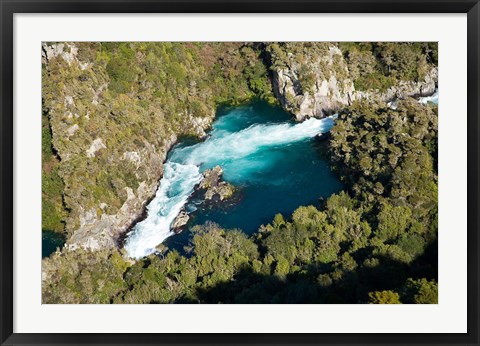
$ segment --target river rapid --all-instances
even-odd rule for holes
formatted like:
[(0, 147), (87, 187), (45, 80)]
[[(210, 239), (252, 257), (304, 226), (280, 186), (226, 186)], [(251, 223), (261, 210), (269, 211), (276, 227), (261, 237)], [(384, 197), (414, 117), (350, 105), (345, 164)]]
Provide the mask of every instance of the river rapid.
[[(207, 139), (198, 143), (181, 143), (172, 149), (164, 166), (164, 173), (155, 197), (147, 207), (147, 218), (136, 224), (125, 240), (125, 247), (130, 257), (140, 258), (155, 252), (155, 247), (173, 234), (170, 226), (183, 207), (194, 216), (193, 222), (200, 224), (208, 220), (216, 222), (226, 228), (238, 228), (248, 233), (253, 233), (261, 224), (270, 222), (275, 214), (279, 212), (289, 214), (301, 205), (317, 203), (319, 197), (327, 197), (341, 189), (341, 185), (337, 178), (330, 172), (328, 162), (321, 157), (315, 137), (329, 131), (334, 124), (334, 116), (321, 119), (312, 118), (300, 123), (291, 122), (291, 116), (280, 108), (270, 106), (262, 102), (257, 102), (233, 108), (218, 116)], [(202, 172), (218, 165), (222, 167), (224, 180), (234, 185), (242, 196), (240, 202), (230, 207), (206, 208), (201, 206), (199, 202), (190, 199), (195, 187), (202, 180)], [(181, 243), (185, 241), (184, 236), (178, 239)]]
[[(273, 107), (261, 102), (255, 102), (250, 104), (230, 109), (219, 114), (208, 137), (205, 141), (193, 143), (187, 141), (174, 147), (170, 153), (164, 167), (164, 173), (155, 197), (147, 207), (147, 218), (136, 224), (126, 238), (125, 247), (129, 256), (133, 258), (141, 258), (157, 251), (155, 247), (174, 234), (170, 226), (182, 209), (186, 209), (193, 217), (189, 224), (201, 224), (207, 221), (213, 221), (225, 228), (238, 228), (249, 234), (255, 232), (260, 225), (270, 222), (276, 213), (291, 214), (298, 206), (318, 203), (318, 197), (326, 198), (342, 189), (341, 183), (330, 171), (328, 162), (320, 156), (315, 137), (326, 133), (333, 127), (335, 116), (320, 119), (311, 118), (301, 123), (292, 122), (290, 115), (278, 107)], [(202, 172), (218, 165), (222, 167), (224, 180), (231, 183), (239, 189), (242, 197), (239, 203), (217, 208), (205, 207), (200, 200), (191, 200), (195, 187), (202, 179)], [(183, 234), (167, 241), (167, 246), (179, 249), (188, 242), (188, 235)], [(433, 95), (419, 98), (418, 102), (423, 104), (432, 103), (438, 104), (438, 89)]]

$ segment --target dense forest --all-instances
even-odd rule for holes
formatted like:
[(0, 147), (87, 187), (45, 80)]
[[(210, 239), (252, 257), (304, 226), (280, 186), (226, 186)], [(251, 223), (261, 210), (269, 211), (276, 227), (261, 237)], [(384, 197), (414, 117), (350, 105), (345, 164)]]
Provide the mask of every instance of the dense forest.
[[(409, 97), (398, 100), (394, 110), (385, 100), (363, 97), (341, 107), (334, 127), (319, 147), (344, 185), (344, 190), (315, 205), (301, 206), (291, 215), (277, 215), (268, 225), (260, 225), (257, 233), (249, 237), (240, 230), (229, 230), (209, 222), (192, 228), (193, 235), (184, 253), (170, 250), (135, 261), (127, 258), (123, 249), (115, 247), (88, 249), (81, 247), (66, 248), (43, 260), (42, 303), (437, 303), (437, 149), (438, 110), (435, 104), (424, 105)], [(438, 60), (436, 43), (335, 43), (340, 52), (315, 71), (311, 69), (312, 57), (328, 55), (329, 44), (236, 44), (169, 44), (87, 43), (78, 45), (78, 62), (92, 62), (90, 68), (72, 67), (56, 56), (43, 64), (43, 229), (65, 233), (68, 238), (89, 235), (76, 230), (96, 221), (85, 221), (84, 211), (93, 208), (96, 218), (117, 213), (130, 200), (128, 188), (138, 191), (142, 182), (150, 182), (152, 193), (161, 173), (161, 161), (148, 168), (146, 163), (158, 153), (144, 148), (153, 145), (168, 151), (168, 136), (203, 135), (192, 124), (192, 115), (211, 120), (217, 105), (243, 102), (256, 97), (275, 104), (279, 94), (271, 80), (279, 69), (288, 69), (292, 55), (302, 68), (296, 75), (302, 95), (313, 88), (316, 80), (331, 70), (337, 78), (351, 79), (356, 91), (381, 93), (402, 83), (422, 81)], [(145, 161), (131, 163), (122, 159), (124, 151), (146, 151)], [(88, 156), (91, 141), (100, 136), (108, 139), (94, 157)], [(65, 97), (66, 89), (75, 101), (58, 101), (58, 93)], [(99, 105), (83, 102), (82, 94), (98, 100)], [(87, 118), (76, 113), (89, 114)]]

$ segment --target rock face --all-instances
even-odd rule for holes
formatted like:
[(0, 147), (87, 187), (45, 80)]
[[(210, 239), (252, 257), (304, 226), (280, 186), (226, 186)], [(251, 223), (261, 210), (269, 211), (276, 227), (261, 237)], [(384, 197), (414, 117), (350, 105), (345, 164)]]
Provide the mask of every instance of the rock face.
[(223, 173), (221, 166), (217, 166), (213, 168), (204, 172), (204, 177), (197, 188), (205, 191), (205, 200), (213, 200), (217, 199), (222, 201), (231, 197), (235, 191), (235, 187), (227, 182), (221, 181), (221, 177)]
[[(68, 214), (65, 227), (67, 239), (65, 248), (69, 250), (80, 248), (96, 251), (116, 247), (119, 238), (142, 213), (148, 200), (154, 195), (163, 171), (163, 163), (169, 150), (176, 141), (179, 134), (203, 136), (213, 120), (215, 112), (213, 105), (206, 112), (208, 116), (201, 116), (183, 108), (174, 120), (166, 120), (162, 105), (154, 106), (156, 97), (147, 85), (136, 90), (132, 88), (129, 93), (114, 93), (111, 89), (112, 80), (104, 63), (95, 59), (96, 46), (91, 47), (86, 43), (42, 43), (42, 59), (44, 70), (42, 94), (44, 113), (48, 114), (48, 119), (52, 135), (52, 145), (59, 158), (59, 175), (64, 182), (63, 201)], [(187, 216), (177, 220), (177, 228), (188, 220)], [(199, 97), (211, 97), (199, 95), (194, 101), (202, 104)], [(143, 57), (138, 56), (139, 65)], [(142, 107), (138, 102), (144, 102)]]
[(95, 153), (99, 150), (101, 149), (105, 149), (106, 147), (101, 138), (96, 138), (92, 143), (89, 149), (86, 151), (87, 157), (91, 157), (89, 158), (95, 157)]
[[(221, 43), (209, 42), (196, 44), (164, 42), (44, 42), (41, 47), (42, 65), (42, 131), (51, 148), (42, 158), (44, 180), (56, 183), (42, 186), (42, 204), (51, 208), (43, 208), (42, 219), (43, 224), (55, 225), (57, 231), (66, 233), (66, 250), (85, 249), (94, 251), (114, 248), (133, 222), (142, 216), (146, 204), (154, 195), (163, 172), (163, 164), (167, 154), (179, 136), (204, 137), (215, 116), (217, 102), (237, 103), (254, 96), (249, 78), (243, 71), (254, 68), (256, 84), (263, 86), (263, 93), (271, 93), (267, 70), (254, 45), (240, 42)], [(217, 187), (222, 195), (227, 195), (228, 188), (223, 184)], [(183, 216), (177, 221), (179, 225), (187, 219)]]
[(438, 68), (432, 68), (422, 81), (417, 82), (409, 81), (401, 81), (396, 85), (389, 88), (384, 92), (362, 91), (356, 91), (354, 94), (354, 99), (366, 99), (376, 101), (388, 102), (395, 99), (404, 99), (413, 96), (429, 96), (435, 92), (438, 82)]
[[(203, 174), (203, 178), (196, 188), (196, 190), (203, 193), (203, 198), (207, 201), (223, 201), (231, 197), (235, 191), (235, 187), (227, 182), (221, 180), (223, 172), (222, 168), (219, 165), (209, 170), (206, 170)], [(176, 233), (180, 233), (183, 227), (187, 224), (190, 219), (190, 217), (185, 209), (182, 209), (172, 223), (170, 228)]]
[[(300, 63), (293, 54), (289, 62), (284, 68), (274, 70), (273, 75), (273, 82), (274, 92), (284, 108), (295, 115), (296, 119), (300, 121), (310, 117), (321, 117), (333, 113), (340, 108), (351, 103), (354, 98), (355, 89), (352, 80), (348, 78), (348, 68), (344, 60), (341, 51), (336, 47), (332, 46), (321, 56), (307, 56), (305, 59), (308, 63)], [(314, 80), (310, 80), (311, 85), (306, 86), (307, 82), (300, 79), (300, 71), (309, 68), (308, 76)]]
[(281, 59), (281, 64), (277, 63), (273, 69), (273, 88), (276, 95), (284, 109), (292, 113), (299, 122), (311, 117), (322, 117), (332, 114), (345, 107), (351, 105), (353, 101), (363, 99), (386, 102), (396, 99), (400, 99), (412, 96), (426, 96), (431, 94), (435, 91), (438, 80), (438, 69), (432, 65), (423, 80), (417, 81), (401, 81), (382, 92), (378, 90), (356, 90), (354, 82), (356, 75), (349, 70), (349, 66), (340, 49), (336, 45), (320, 44), (311, 48), (303, 47), (303, 50), (284, 53)]
[[(199, 45), (178, 45), (173, 48), (171, 43), (139, 44), (138, 43), (42, 43), (42, 121), (50, 131), (52, 151), (56, 159), (45, 166), (43, 173), (59, 180), (62, 186), (48, 192), (57, 197), (55, 214), (61, 229), (65, 223), (66, 249), (82, 248), (92, 250), (108, 249), (116, 246), (117, 240), (142, 213), (147, 202), (155, 193), (163, 171), (163, 163), (169, 150), (180, 135), (204, 137), (214, 118), (216, 103), (220, 100), (241, 100), (254, 95), (250, 89), (253, 84), (257, 93), (263, 91), (257, 87), (269, 85), (268, 74), (247, 77), (245, 71), (252, 71), (252, 65), (266, 69), (257, 52), (239, 43), (207, 43)], [(359, 99), (367, 99), (388, 101), (413, 95), (428, 95), (434, 91), (438, 78), (437, 68), (431, 68), (420, 82), (401, 81), (384, 91), (355, 89), (358, 73), (342, 54), (337, 44), (325, 43), (294, 43), (285, 44), (286, 50), (276, 49), (278, 59), (272, 59), (272, 82), (274, 91), (282, 106), (300, 121), (310, 117), (320, 117), (333, 113)], [(234, 193), (234, 186), (220, 180), (222, 172), (220, 166), (206, 172), (200, 188), (204, 190), (206, 200), (224, 200)], [(176, 221), (179, 228), (188, 216), (182, 214)], [(268, 50), (269, 44), (261, 44)]]

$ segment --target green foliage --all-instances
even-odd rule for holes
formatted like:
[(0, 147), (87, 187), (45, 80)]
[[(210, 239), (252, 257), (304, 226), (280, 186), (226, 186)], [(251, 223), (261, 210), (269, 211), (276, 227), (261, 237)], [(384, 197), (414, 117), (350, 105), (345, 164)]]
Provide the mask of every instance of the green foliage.
[[(42, 286), (44, 303), (54, 301), (58, 303), (69, 304), (81, 304), (85, 303), (96, 304), (102, 304), (111, 303), (116, 296), (128, 287), (123, 278), (124, 269), (130, 265), (115, 253), (110, 254), (106, 251), (101, 251), (93, 253), (81, 250), (61, 254), (57, 253), (48, 258), (43, 260), (42, 267), (44, 271), (50, 280), (44, 282)], [(56, 272), (49, 271), (50, 266), (55, 264)]]
[[(361, 91), (377, 90), (382, 92), (393, 86), (397, 85), (402, 81), (410, 81), (417, 82), (423, 80), (432, 67), (438, 64), (438, 48), (436, 43), (415, 43), (407, 42), (403, 43), (383, 42), (378, 43), (332, 42), (275, 42), (266, 45), (266, 51), (271, 62), (271, 69), (275, 71), (286, 70), (297, 82), (295, 94), (300, 95), (311, 91), (317, 79), (320, 78), (328, 80), (333, 75), (339, 81), (348, 79), (353, 81), (356, 90)], [(341, 55), (335, 54), (331, 55), (330, 47), (338, 47), (343, 54), (343, 60)], [(295, 104), (290, 99), (289, 104)]]
[(389, 241), (396, 240), (400, 234), (404, 234), (408, 227), (412, 216), (412, 212), (410, 208), (403, 206), (393, 206), (387, 202), (384, 202), (378, 215), (378, 225), (377, 230), (375, 236), (384, 241)]
[(131, 91), (133, 84), (136, 80), (137, 76), (137, 70), (135, 56), (135, 52), (130, 43), (121, 43), (116, 47), (111, 43), (109, 42), (107, 51), (112, 52), (114, 54), (109, 54), (107, 60), (106, 71), (110, 79), (109, 89), (117, 93), (126, 93)]
[(425, 77), (432, 65), (438, 64), (438, 47), (436, 43), (413, 43), (409, 42), (403, 43), (384, 42), (376, 43), (355, 43), (347, 42), (338, 44), (347, 60), (348, 66), (353, 78), (356, 90), (368, 90), (377, 89), (382, 92), (401, 81), (417, 81), (421, 80)]
[(58, 232), (63, 232), (65, 225), (66, 211), (63, 204), (62, 195), (64, 187), (63, 181), (58, 173), (59, 167), (59, 161), (53, 150), (51, 143), (51, 131), (48, 118), (46, 114), (42, 114), (42, 164), (43, 168), (42, 173), (42, 229)]
[(399, 293), (388, 290), (389, 291), (380, 291), (370, 292), (368, 296), (369, 296), (369, 303), (374, 304), (401, 304)]
[(369, 90), (376, 89), (380, 91), (384, 91), (393, 86), (396, 82), (394, 78), (386, 76), (376, 70), (375, 72), (374, 72), (359, 76), (358, 78), (354, 80), (354, 85), (356, 90)]
[[(43, 130), (43, 228), (61, 231), (65, 228), (69, 236), (78, 229), (80, 216), (87, 211), (96, 211), (98, 219), (104, 214), (115, 215), (126, 202), (128, 189), (140, 199), (145, 192), (136, 191), (142, 182), (147, 188), (155, 185), (162, 171), (162, 162), (174, 138), (181, 136), (198, 136), (212, 122), (216, 106), (223, 103), (235, 104), (257, 96), (274, 103), (271, 83), (258, 46), (240, 43), (181, 43), (159, 42), (155, 43), (137, 42), (124, 43), (118, 42), (88, 43), (63, 43), (66, 52), (76, 47), (78, 61), (67, 62), (61, 56), (51, 59), (43, 66), (42, 93), (46, 123)], [(88, 157), (87, 153), (96, 139), (101, 139), (105, 146)], [(136, 156), (139, 161), (133, 162), (127, 158)], [(51, 148), (56, 149), (53, 159)]]
[(243, 69), (243, 74), (247, 80), (249, 89), (257, 95), (257, 96), (271, 104), (277, 103), (277, 101), (273, 94), (272, 88), (266, 65), (262, 61), (260, 50), (256, 50), (252, 47), (246, 46), (241, 49), (242, 55), (247, 62), (247, 66)]
[[(340, 113), (327, 144), (332, 166), (345, 184), (345, 191), (331, 196), (323, 205), (299, 207), (291, 216), (278, 214), (256, 234), (250, 237), (238, 230), (227, 230), (210, 223), (195, 228), (187, 254), (170, 251), (131, 263), (115, 250), (92, 253), (81, 249), (54, 255), (42, 262), (45, 281), (42, 287), (44, 303), (368, 303), (383, 304), (414, 303), (437, 303), (436, 256), (431, 254), (437, 240), (437, 107), (419, 105), (416, 101), (403, 100), (395, 111), (382, 104), (359, 101)], [(124, 152), (142, 152), (153, 145), (166, 151), (169, 135), (192, 135), (191, 116), (208, 117), (219, 102), (236, 103), (254, 96), (268, 99), (272, 96), (267, 69), (263, 62), (262, 48), (268, 53), (272, 69), (283, 68), (292, 62), (287, 53), (293, 51), (300, 64), (312, 59), (311, 50), (320, 55), (328, 54), (328, 45), (319, 43), (272, 43), (264, 47), (254, 44), (226, 43), (104, 43), (83, 46), (82, 59), (95, 59), (93, 70), (70, 69), (60, 62), (49, 64), (49, 79), (44, 84), (45, 110), (56, 115), (50, 125), (43, 128), (43, 207), (48, 217), (43, 220), (44, 225), (60, 230), (66, 214), (61, 197), (63, 193), (68, 208), (95, 208), (100, 216), (99, 203), (105, 201), (107, 213), (115, 214), (127, 198), (127, 187), (135, 191), (141, 182), (152, 180), (162, 167), (157, 152), (152, 151), (147, 161), (139, 165), (123, 159)], [(348, 59), (349, 67), (368, 88), (384, 88), (393, 81), (421, 78), (425, 62), (436, 63), (436, 44), (354, 44), (338, 44)], [(103, 137), (106, 148), (87, 158), (85, 153), (94, 139)], [(300, 87), (308, 91), (310, 69), (300, 72)], [(80, 130), (69, 136), (60, 135), (76, 123)], [(93, 90), (100, 91), (99, 106), (92, 105)], [(78, 212), (71, 210), (68, 218), (73, 226), (78, 220)], [(75, 94), (74, 106), (62, 98)], [(377, 80), (367, 86), (365, 80), (370, 78)], [(62, 160), (61, 166), (55, 154), (57, 150)], [(70, 112), (72, 116), (59, 117)]]
[(275, 275), (279, 275), (278, 276), (283, 278), (284, 277), (290, 272), (290, 268), (289, 261), (288, 261), (284, 258), (281, 256), (279, 256), (278, 260), (275, 267)]
[(409, 277), (402, 291), (403, 299), (405, 303), (424, 304), (438, 304), (438, 283), (434, 280), (430, 281), (424, 278), (415, 280)]

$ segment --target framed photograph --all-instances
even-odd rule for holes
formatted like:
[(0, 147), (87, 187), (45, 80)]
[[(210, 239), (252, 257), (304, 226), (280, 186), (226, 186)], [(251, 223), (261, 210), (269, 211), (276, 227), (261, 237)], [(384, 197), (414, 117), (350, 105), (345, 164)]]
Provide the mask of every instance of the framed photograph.
[(479, 1), (261, 1), (41, 1), (30, 2), (1, 0), (1, 177), (1, 345), (50, 345), (339, 344), (478, 345), (478, 321), (479, 68)]

